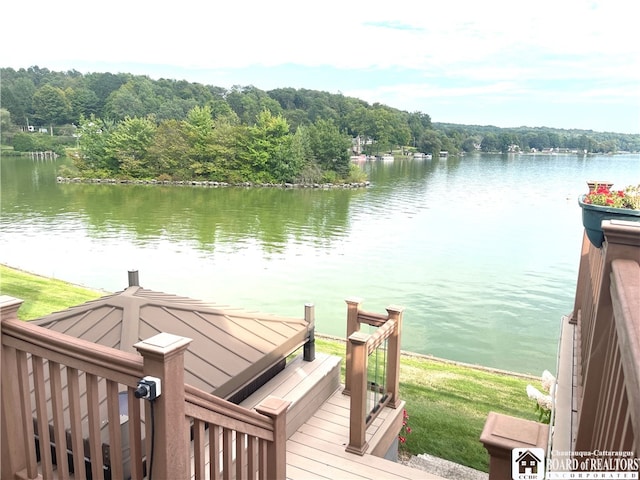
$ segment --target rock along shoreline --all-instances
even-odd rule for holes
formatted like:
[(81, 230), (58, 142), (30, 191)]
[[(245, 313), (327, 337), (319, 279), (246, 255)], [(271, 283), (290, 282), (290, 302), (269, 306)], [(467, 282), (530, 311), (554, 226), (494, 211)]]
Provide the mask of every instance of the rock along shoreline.
[(149, 185), (172, 186), (190, 186), (214, 188), (227, 187), (242, 187), (247, 188), (251, 187), (270, 188), (297, 189), (303, 188), (310, 189), (334, 189), (339, 188), (343, 189), (366, 188), (371, 186), (369, 181), (361, 182), (339, 183), (265, 183), (239, 182), (235, 183), (211, 181), (199, 181), (193, 180), (189, 181), (153, 180), (140, 180), (118, 179), (106, 178), (108, 179), (92, 178), (88, 179), (77, 177), (63, 177), (59, 176), (55, 178), (58, 183), (107, 184), (112, 185), (116, 184), (121, 185)]

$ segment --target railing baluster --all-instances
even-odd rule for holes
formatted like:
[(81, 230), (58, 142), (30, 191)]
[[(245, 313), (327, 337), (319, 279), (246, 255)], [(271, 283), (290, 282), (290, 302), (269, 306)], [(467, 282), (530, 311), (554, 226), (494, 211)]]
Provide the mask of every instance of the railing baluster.
[(53, 420), (54, 440), (56, 447), (56, 460), (58, 476), (62, 478), (68, 478), (69, 472), (67, 457), (67, 444), (65, 432), (63, 404), (61, 368), (58, 362), (49, 361), (49, 372)]
[(209, 438), (210, 460), (210, 480), (220, 480), (221, 476), (221, 453), (220, 448), (221, 440), (221, 428), (217, 425), (209, 424)]
[(246, 435), (240, 432), (236, 432), (235, 446), (236, 458), (235, 460), (236, 464), (236, 479), (248, 478), (248, 475), (245, 475), (244, 470), (246, 463), (246, 447), (245, 445)]
[(257, 455), (258, 455), (257, 446), (257, 438), (252, 435), (247, 436), (247, 466), (248, 478), (255, 480), (258, 462)]
[(27, 354), (23, 351), (18, 350), (16, 353), (18, 372), (18, 383), (20, 396), (22, 427), (24, 434), (24, 448), (26, 459), (26, 467), (28, 478), (34, 478), (38, 475), (37, 468), (37, 461), (34, 443), (33, 444), (34, 434), (33, 419), (31, 413), (32, 411), (27, 358)]
[(233, 431), (227, 428), (223, 428), (222, 439), (222, 445), (223, 443), (222, 451), (223, 455), (222, 468), (222, 478), (225, 480), (231, 480), (233, 472), (232, 466), (233, 460)]
[(42, 358), (38, 356), (32, 355), (31, 359), (32, 363), (34, 391), (36, 403), (36, 417), (40, 449), (42, 477), (46, 480), (53, 478), (53, 468), (50, 444), (49, 419), (47, 413), (46, 397), (44, 373), (44, 363)]
[(99, 407), (99, 396), (98, 377), (92, 374), (86, 373), (85, 377), (86, 383), (87, 393), (86, 397), (87, 405), (89, 433), (89, 438), (88, 436), (91, 464), (92, 479), (104, 480), (101, 434), (100, 429), (101, 425)]
[(194, 468), (193, 472), (196, 479), (205, 479), (205, 423), (197, 419), (194, 419), (192, 428), (193, 430), (193, 444), (194, 464)]
[(73, 453), (74, 476), (78, 478), (86, 478), (85, 457), (83, 435), (81, 421), (81, 411), (79, 381), (79, 372), (74, 368), (67, 367), (67, 372), (68, 394), (71, 429), (71, 441)]

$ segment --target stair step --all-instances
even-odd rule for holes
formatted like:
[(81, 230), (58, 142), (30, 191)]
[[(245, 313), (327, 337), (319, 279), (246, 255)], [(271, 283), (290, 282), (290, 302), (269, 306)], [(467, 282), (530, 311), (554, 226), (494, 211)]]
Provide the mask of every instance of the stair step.
[(277, 375), (246, 399), (240, 405), (249, 409), (256, 407), (260, 402), (268, 396), (275, 396), (292, 402), (287, 412), (287, 439), (316, 412), (315, 411), (340, 387), (340, 357), (324, 354), (316, 354), (315, 360), (311, 362), (304, 361), (301, 354), (287, 364), (284, 370)]

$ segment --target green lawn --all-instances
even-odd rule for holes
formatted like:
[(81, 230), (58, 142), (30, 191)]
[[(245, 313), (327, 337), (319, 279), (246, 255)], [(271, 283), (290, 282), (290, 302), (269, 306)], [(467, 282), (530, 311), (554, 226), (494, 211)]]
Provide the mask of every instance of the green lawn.
[(24, 302), (19, 311), (19, 318), (23, 320), (30, 320), (103, 296), (104, 292), (96, 291), (70, 284), (63, 281), (43, 277), (8, 267), (0, 264), (0, 294), (12, 296), (24, 300)]
[[(413, 454), (426, 453), (480, 470), (488, 471), (488, 456), (479, 438), (488, 413), (493, 411), (536, 421), (534, 405), (527, 397), (526, 388), (528, 382), (538, 386), (537, 380), (485, 370), (480, 368), (455, 364), (422, 356), (402, 355), (400, 397), (406, 401), (406, 409), (409, 416), (408, 425), (413, 432), (407, 436), (407, 442), (402, 447), (405, 452)], [(19, 312), (19, 318), (29, 320), (90, 300), (100, 297), (103, 293), (31, 274), (0, 265), (0, 293), (23, 299), (24, 303)], [(316, 338), (316, 347), (318, 351), (345, 357), (345, 342), (323, 338)]]

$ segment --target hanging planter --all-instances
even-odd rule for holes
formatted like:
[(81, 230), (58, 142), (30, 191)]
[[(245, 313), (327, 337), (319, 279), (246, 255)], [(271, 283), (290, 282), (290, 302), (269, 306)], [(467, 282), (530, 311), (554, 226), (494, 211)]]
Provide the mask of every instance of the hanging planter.
[(604, 240), (604, 236), (601, 225), (603, 220), (619, 220), (640, 222), (640, 199), (638, 187), (629, 187), (623, 191), (610, 191), (611, 184), (607, 182), (588, 182), (591, 193), (581, 196), (578, 200), (579, 204), (582, 209), (582, 221), (588, 238), (593, 245), (600, 249)]

